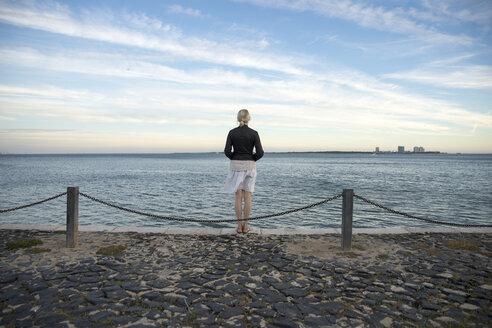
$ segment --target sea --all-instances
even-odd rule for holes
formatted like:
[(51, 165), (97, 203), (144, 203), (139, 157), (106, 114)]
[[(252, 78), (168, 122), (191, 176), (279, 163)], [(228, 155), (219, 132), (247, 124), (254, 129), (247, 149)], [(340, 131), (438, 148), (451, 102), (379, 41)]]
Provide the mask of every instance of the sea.
[[(355, 194), (392, 209), (428, 219), (467, 224), (492, 224), (492, 155), (452, 154), (428, 154), (312, 153), (267, 153), (257, 164), (258, 177), (252, 199), (252, 216), (259, 216), (281, 212), (315, 203), (342, 193), (343, 189), (353, 189)], [(7, 209), (35, 202), (65, 192), (68, 187), (77, 186), (81, 192), (116, 205), (148, 213), (170, 217), (208, 220), (213, 219), (234, 219), (234, 195), (223, 192), (223, 186), (228, 172), (229, 160), (221, 153), (178, 153), (174, 154), (78, 154), (56, 155), (0, 155), (0, 209)], [(170, 221), (129, 213), (97, 203), (81, 196), (79, 202), (79, 225), (131, 226), (142, 227), (234, 227), (236, 223), (190, 223)], [(250, 222), (253, 227), (268, 228), (340, 228), (342, 213), (342, 198), (312, 208), (282, 216)], [(63, 225), (66, 221), (66, 196), (39, 205), (0, 214), (0, 224), (34, 224)], [(354, 198), (353, 224), (355, 228), (416, 227), (438, 227), (438, 225), (390, 213)]]

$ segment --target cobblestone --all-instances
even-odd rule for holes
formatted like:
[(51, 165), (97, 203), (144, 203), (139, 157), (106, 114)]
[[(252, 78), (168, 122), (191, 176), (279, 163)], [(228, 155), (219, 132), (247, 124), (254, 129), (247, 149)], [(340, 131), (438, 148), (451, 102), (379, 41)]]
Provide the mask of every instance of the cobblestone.
[[(123, 232), (116, 233), (84, 232), (79, 234), (79, 246), (73, 250), (64, 247), (64, 235), (33, 230), (0, 230), (0, 326), (66, 326), (77, 327), (108, 326), (134, 327), (173, 326), (266, 327), (362, 327), (477, 326), (490, 327), (492, 308), (492, 234), (469, 234), (459, 236), (475, 246), (471, 250), (446, 247), (448, 241), (456, 236), (444, 233), (417, 233), (397, 235), (354, 235), (354, 243), (361, 245), (348, 254), (340, 251), (340, 237), (333, 234), (311, 235), (176, 235)], [(51, 252), (32, 254), (19, 250), (10, 252), (5, 249), (7, 241), (38, 237)], [(126, 248), (123, 254), (115, 256), (96, 255), (99, 247), (122, 244)]]

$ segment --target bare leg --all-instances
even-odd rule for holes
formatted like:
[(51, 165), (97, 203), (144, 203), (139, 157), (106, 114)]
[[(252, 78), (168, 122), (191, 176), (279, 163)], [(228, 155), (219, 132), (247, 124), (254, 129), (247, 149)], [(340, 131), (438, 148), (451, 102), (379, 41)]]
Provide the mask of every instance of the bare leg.
[(246, 191), (245, 190), (243, 194), (244, 200), (244, 224), (242, 230), (243, 232), (247, 232), (249, 229), (248, 224), (248, 220), (250, 216), (252, 206), (251, 203), (251, 196), (252, 196), (251, 192)]
[(238, 232), (242, 232), (242, 206), (243, 190), (240, 189), (236, 191), (235, 208), (236, 217), (238, 221), (238, 226), (237, 230)]

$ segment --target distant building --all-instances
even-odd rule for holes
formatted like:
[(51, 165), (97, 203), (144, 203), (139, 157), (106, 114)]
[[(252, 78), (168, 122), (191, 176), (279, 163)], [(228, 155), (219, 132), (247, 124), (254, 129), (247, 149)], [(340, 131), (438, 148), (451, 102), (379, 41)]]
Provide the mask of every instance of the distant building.
[(405, 151), (405, 147), (403, 146), (398, 146), (398, 153), (404, 153)]
[(380, 152), (380, 148), (378, 147), (376, 147), (375, 150), (376, 153), (379, 153)]
[(416, 153), (420, 153), (425, 152), (425, 149), (423, 147), (419, 146), (415, 146), (414, 148), (414, 152)]

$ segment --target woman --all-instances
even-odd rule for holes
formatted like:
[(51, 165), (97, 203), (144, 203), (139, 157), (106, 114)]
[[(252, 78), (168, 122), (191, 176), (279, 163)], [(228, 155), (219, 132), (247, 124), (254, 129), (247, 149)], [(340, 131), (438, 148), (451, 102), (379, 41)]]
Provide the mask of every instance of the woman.
[[(245, 233), (249, 232), (248, 221), (251, 211), (251, 195), (254, 189), (257, 174), (256, 169), (256, 161), (260, 159), (264, 154), (258, 133), (254, 130), (248, 127), (250, 116), (248, 110), (242, 108), (237, 115), (237, 119), (239, 126), (229, 131), (226, 142), (224, 152), (227, 157), (231, 159), (229, 172), (226, 181), (224, 189), (227, 192), (236, 194), (235, 205), (235, 211), (238, 222), (237, 233)], [(242, 223), (243, 213), (242, 203), (244, 199), (244, 223)], [(255, 147), (255, 153), (252, 152)]]

